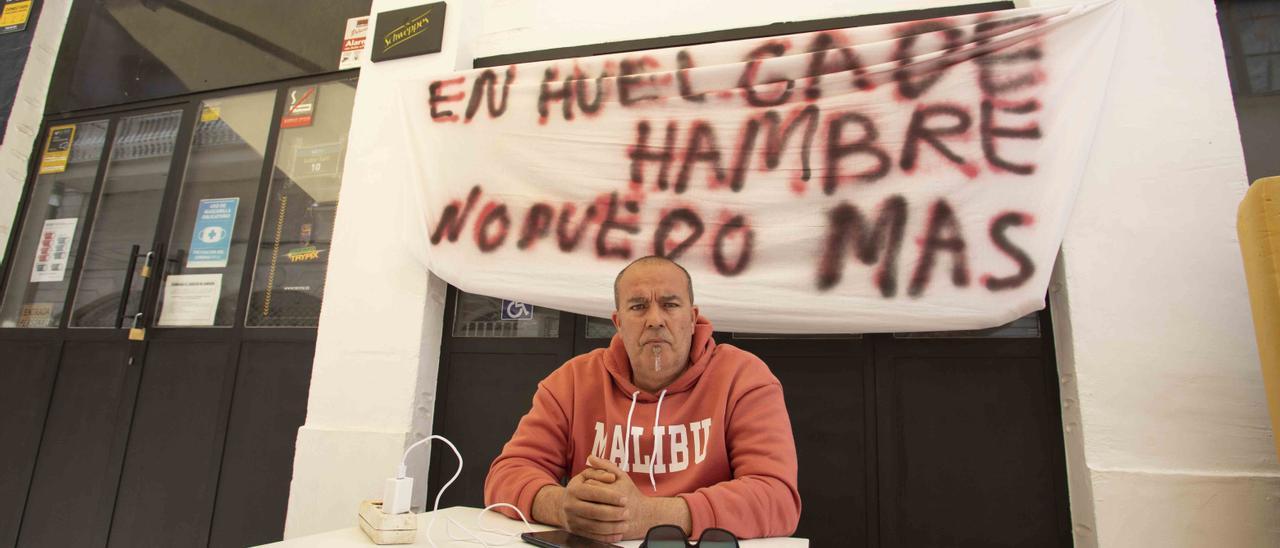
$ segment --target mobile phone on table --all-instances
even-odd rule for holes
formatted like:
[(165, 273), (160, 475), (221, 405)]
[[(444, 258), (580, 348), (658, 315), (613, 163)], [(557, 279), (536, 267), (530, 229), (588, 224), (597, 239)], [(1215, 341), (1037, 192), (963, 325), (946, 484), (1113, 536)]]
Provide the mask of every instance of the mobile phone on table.
[(581, 536), (562, 530), (552, 530), (540, 532), (525, 532), (520, 537), (527, 543), (545, 548), (621, 548), (616, 545), (607, 543)]

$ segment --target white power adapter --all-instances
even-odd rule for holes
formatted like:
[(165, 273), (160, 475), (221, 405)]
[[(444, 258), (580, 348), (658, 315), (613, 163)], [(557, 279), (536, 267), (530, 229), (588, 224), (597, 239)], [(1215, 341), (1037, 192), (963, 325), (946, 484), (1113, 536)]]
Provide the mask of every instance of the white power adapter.
[(413, 486), (413, 478), (405, 476), (405, 466), (400, 465), (396, 478), (385, 479), (383, 493), (383, 512), (389, 514), (402, 514), (410, 511)]
[(402, 463), (397, 470), (397, 477), (389, 478), (384, 481), (383, 497), (381, 501), (363, 501), (360, 506), (358, 523), (361, 530), (376, 544), (380, 545), (413, 543), (416, 537), (417, 517), (410, 511), (413, 482), (413, 478), (405, 476), (405, 467)]

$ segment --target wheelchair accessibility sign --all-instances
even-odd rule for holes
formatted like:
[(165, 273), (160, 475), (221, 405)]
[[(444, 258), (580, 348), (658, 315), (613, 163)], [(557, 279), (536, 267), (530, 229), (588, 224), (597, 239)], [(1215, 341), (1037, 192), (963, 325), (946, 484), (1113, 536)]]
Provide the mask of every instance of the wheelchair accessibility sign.
[(500, 320), (533, 320), (533, 306), (522, 302), (502, 299), (501, 304), (501, 311)]
[(227, 198), (205, 199), (199, 200), (186, 268), (222, 268), (227, 267), (232, 233), (234, 226), (239, 198)]

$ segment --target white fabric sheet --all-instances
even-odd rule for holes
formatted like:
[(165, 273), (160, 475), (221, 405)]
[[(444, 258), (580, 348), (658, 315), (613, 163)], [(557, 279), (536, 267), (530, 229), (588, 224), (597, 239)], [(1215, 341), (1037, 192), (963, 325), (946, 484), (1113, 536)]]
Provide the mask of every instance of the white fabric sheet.
[(1120, 6), (1108, 1), (1061, 7), (1020, 9), (913, 22), (519, 65), (402, 80), (398, 117), (404, 126), (387, 130), (388, 176), (405, 181), (405, 245), (436, 274), (463, 290), (607, 318), (612, 309), (613, 276), (630, 260), (652, 254), (672, 256), (693, 274), (697, 303), (721, 330), (781, 333), (840, 333), (972, 329), (1002, 324), (1042, 307), (1048, 279), (1086, 166), (1119, 28)]

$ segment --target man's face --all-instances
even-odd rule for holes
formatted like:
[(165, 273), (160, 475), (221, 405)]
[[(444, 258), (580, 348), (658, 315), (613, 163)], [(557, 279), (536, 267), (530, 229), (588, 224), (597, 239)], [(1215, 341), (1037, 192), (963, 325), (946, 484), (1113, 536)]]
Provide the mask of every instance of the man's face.
[(669, 263), (656, 261), (637, 263), (624, 273), (618, 283), (618, 308), (612, 316), (629, 357), (636, 380), (647, 379), (672, 379), (687, 365), (693, 330), (698, 314), (698, 308), (692, 305), (685, 276), (679, 268)]

